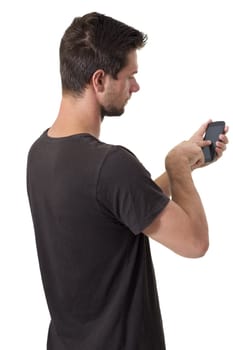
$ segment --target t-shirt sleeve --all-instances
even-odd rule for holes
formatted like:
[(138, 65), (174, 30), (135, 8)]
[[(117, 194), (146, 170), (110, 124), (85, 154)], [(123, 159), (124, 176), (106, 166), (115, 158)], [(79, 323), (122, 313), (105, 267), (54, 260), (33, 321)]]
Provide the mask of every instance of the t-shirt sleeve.
[(123, 224), (129, 228), (134, 234), (138, 234), (142, 232), (165, 207), (170, 200), (155, 183), (151, 178), (150, 174), (140, 162), (133, 153), (121, 146), (114, 146), (112, 150), (106, 156), (100, 169), (97, 187), (97, 200), (106, 210), (110, 211), (113, 216)]

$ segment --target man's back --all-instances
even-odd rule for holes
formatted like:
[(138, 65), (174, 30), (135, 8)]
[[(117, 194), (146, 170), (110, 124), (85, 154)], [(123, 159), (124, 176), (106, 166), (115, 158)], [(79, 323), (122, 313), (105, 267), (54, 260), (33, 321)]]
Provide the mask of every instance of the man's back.
[(28, 158), (28, 191), (34, 225), (41, 272), (44, 288), (51, 316), (51, 321), (48, 338), (48, 350), (70, 349), (91, 350), (165, 350), (161, 319), (148, 238), (140, 232), (166, 205), (168, 200), (150, 178), (148, 173), (132, 153), (122, 147), (104, 144), (93, 136), (85, 133), (61, 138), (50, 138), (45, 131), (31, 148)]

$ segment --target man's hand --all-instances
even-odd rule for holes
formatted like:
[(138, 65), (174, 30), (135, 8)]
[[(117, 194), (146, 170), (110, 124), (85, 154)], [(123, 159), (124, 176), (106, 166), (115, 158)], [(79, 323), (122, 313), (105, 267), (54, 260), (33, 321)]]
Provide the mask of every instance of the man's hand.
[(173, 171), (177, 172), (182, 173), (183, 165), (189, 167), (190, 171), (194, 168), (204, 166), (204, 155), (202, 151), (202, 148), (211, 144), (211, 142), (207, 140), (204, 141), (203, 139), (194, 141), (190, 139), (190, 140), (182, 142), (173, 148), (167, 155), (165, 161), (165, 165), (167, 170)]
[[(177, 154), (174, 158), (174, 152), (176, 153), (177, 151), (183, 153), (183, 157), (186, 153), (186, 157), (192, 170), (211, 164), (212, 163), (204, 163), (204, 155), (201, 148), (209, 144), (203, 143), (203, 138), (206, 131), (208, 124), (213, 121), (210, 119), (200, 127), (193, 135), (188, 142), (178, 145), (178, 149), (176, 146), (172, 151), (172, 156), (170, 151), (169, 159), (165, 160), (168, 162), (168, 167), (170, 162), (175, 163), (177, 160)], [(224, 134), (219, 135), (219, 140), (216, 144), (216, 151), (217, 155), (215, 159), (216, 160), (220, 158), (225, 150), (226, 150), (226, 146), (228, 142), (228, 139), (226, 135), (228, 131), (228, 126), (226, 126), (224, 130)], [(158, 178), (155, 181), (162, 189), (165, 194), (170, 197), (171, 195), (171, 191), (169, 182), (167, 172), (165, 172)], [(192, 143), (200, 147), (193, 147)]]
[[(215, 161), (219, 159), (222, 155), (225, 150), (226, 150), (226, 146), (229, 141), (228, 142), (228, 138), (226, 135), (229, 129), (229, 128), (227, 125), (224, 129), (224, 134), (220, 134), (219, 137), (219, 141), (216, 142), (216, 156)], [(208, 124), (213, 121), (210, 119), (199, 128), (193, 135), (190, 139), (190, 141), (195, 142), (196, 142), (198, 145), (200, 141), (202, 141), (208, 125)], [(206, 163), (198, 162), (192, 165), (191, 164), (192, 170), (193, 170), (197, 168), (205, 166), (210, 164), (213, 162), (209, 163)]]

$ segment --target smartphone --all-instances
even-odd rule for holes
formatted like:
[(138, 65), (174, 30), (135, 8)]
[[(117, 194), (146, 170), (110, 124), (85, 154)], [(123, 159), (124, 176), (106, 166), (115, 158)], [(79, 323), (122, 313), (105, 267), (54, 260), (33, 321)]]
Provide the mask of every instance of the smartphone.
[(224, 133), (225, 123), (224, 121), (215, 121), (217, 122), (212, 122), (208, 124), (204, 138), (204, 140), (211, 140), (212, 142), (210, 146), (206, 146), (202, 148), (204, 154), (205, 160), (206, 163), (214, 160), (216, 156), (216, 150), (215, 152), (216, 146), (216, 141), (218, 141), (219, 137), (219, 135)]

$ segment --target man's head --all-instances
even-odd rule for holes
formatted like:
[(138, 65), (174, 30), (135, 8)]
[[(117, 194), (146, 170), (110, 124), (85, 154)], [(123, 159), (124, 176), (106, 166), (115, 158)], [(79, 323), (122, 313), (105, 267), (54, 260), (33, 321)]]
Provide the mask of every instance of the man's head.
[[(129, 71), (125, 71), (125, 75), (130, 75), (131, 83), (129, 96), (126, 96), (126, 101), (130, 96), (131, 92), (137, 91), (139, 88), (136, 82), (132, 84), (133, 74), (137, 71), (136, 50), (144, 46), (148, 37), (141, 32), (125, 24), (105, 15), (94, 12), (75, 18), (65, 32), (60, 45), (60, 69), (63, 94), (70, 94), (81, 97), (85, 90), (91, 82), (101, 83), (101, 79), (108, 83), (107, 90), (103, 96), (102, 115), (118, 115), (122, 114), (124, 110), (123, 106), (115, 107), (115, 93), (120, 92), (119, 87), (113, 81), (118, 81), (119, 77), (124, 79), (124, 69), (129, 68)], [(125, 85), (120, 87), (125, 90)]]

